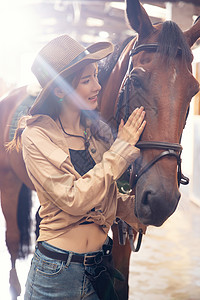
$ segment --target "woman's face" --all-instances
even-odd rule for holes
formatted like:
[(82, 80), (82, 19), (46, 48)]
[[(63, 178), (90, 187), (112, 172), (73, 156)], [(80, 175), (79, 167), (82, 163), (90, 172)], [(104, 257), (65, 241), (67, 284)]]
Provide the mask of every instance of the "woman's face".
[(98, 81), (97, 74), (98, 76), (98, 70), (97, 65), (96, 63), (92, 63), (88, 65), (87, 65), (84, 70), (82, 74), (79, 82), (75, 91), (77, 94), (77, 99), (74, 99), (76, 103), (81, 110), (93, 110), (97, 108), (97, 106), (98, 94), (101, 89), (101, 87)]

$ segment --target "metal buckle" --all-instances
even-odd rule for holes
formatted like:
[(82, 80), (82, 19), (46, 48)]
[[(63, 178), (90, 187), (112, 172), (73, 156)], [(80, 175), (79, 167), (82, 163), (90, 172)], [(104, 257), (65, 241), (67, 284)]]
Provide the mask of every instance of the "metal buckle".
[[(91, 254), (91, 256), (89, 255), (84, 256), (84, 259), (83, 264), (86, 266), (94, 265), (95, 264), (100, 264), (103, 260), (103, 254), (104, 253), (101, 252), (97, 253), (98, 254), (92, 256)], [(88, 262), (91, 261), (92, 258), (92, 262)]]
[(84, 258), (83, 264), (86, 266), (94, 265), (95, 263), (96, 262), (92, 263), (89, 263), (86, 261), (92, 259), (90, 258), (95, 258), (95, 256), (91, 256), (87, 255), (89, 256), (85, 255)]

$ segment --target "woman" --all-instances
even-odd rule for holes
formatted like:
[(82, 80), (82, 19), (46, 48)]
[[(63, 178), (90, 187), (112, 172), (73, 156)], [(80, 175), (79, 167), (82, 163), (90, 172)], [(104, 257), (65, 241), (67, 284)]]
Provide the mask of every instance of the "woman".
[(116, 181), (133, 161), (139, 156), (139, 150), (135, 146), (145, 126), (143, 107), (135, 110), (129, 118), (126, 124), (121, 122), (117, 139), (113, 142), (111, 131), (107, 125), (99, 120), (96, 110), (98, 95), (101, 88), (98, 82), (97, 76), (98, 70), (96, 62), (113, 52), (113, 45), (107, 42), (94, 44), (86, 49), (66, 34), (51, 41), (39, 52), (32, 66), (32, 70), (42, 87), (41, 91), (30, 111), (30, 116), (27, 120), (21, 141), (23, 156), (28, 173), (36, 189), (41, 204), (40, 213), (41, 221), (38, 241), (27, 280), (25, 296), (25, 300), (54, 299), (117, 299), (112, 283), (114, 277), (120, 277), (119, 273), (112, 266), (111, 255), (112, 241), (108, 236), (108, 232), (117, 215), (129, 223), (137, 230), (140, 225), (134, 214), (134, 197), (121, 195), (117, 191)]

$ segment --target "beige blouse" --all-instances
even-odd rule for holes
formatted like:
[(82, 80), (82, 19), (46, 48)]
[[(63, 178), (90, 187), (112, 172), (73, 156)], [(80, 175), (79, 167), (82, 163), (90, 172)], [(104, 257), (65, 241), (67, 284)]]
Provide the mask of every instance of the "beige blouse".
[(109, 126), (100, 121), (100, 134), (106, 136), (110, 143), (106, 143), (95, 139), (91, 134), (88, 127), (87, 131), (90, 141), (89, 151), (97, 165), (92, 169), (81, 177), (79, 173), (75, 170), (71, 162), (70, 157), (68, 143), (68, 138), (59, 127), (55, 121), (48, 116), (42, 115), (37, 115), (26, 119), (26, 127), (22, 135), (22, 146), (23, 156), (29, 176), (33, 183), (37, 192), (41, 206), (40, 211), (40, 216), (42, 219), (40, 226), (40, 234), (38, 241), (48, 240), (59, 236), (68, 231), (73, 227), (78, 225), (85, 220), (92, 221), (100, 226), (107, 234), (117, 215), (123, 219), (133, 227), (137, 231), (141, 228), (145, 231), (145, 226), (141, 224), (134, 214), (134, 196), (125, 195), (118, 192), (116, 181), (139, 155), (139, 149), (118, 138), (113, 142), (112, 134)]

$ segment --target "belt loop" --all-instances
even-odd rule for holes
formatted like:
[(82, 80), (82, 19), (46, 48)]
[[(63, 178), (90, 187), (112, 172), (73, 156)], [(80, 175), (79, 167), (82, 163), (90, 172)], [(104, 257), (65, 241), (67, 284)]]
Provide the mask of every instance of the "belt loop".
[(66, 263), (66, 266), (67, 268), (70, 264), (73, 254), (74, 253), (70, 252), (69, 253)]

